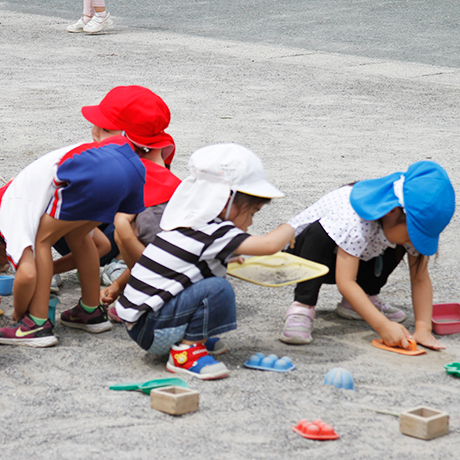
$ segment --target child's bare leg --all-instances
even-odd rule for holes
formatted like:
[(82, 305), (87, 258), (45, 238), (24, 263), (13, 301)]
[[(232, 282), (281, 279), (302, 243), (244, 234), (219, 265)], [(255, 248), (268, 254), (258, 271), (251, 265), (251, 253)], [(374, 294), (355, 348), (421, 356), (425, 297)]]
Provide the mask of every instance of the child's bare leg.
[(15, 321), (21, 320), (26, 312), (27, 312), (36, 287), (37, 276), (34, 256), (31, 246), (25, 249), (21, 258), (17, 269), (13, 286), (14, 308), (12, 319)]
[[(79, 273), (83, 304), (89, 307), (94, 307), (100, 305), (99, 294), (100, 287), (99, 276), (99, 255), (95, 244), (89, 233), (88, 226), (76, 229), (66, 235), (66, 240), (73, 254), (75, 263)], [(92, 224), (97, 225), (94, 221)]]
[[(101, 258), (109, 252), (111, 248), (111, 245), (109, 240), (103, 232), (99, 229), (95, 227), (92, 238), (96, 246), (99, 258)], [(73, 269), (77, 268), (73, 253), (70, 253), (58, 259), (53, 261), (53, 268), (54, 274), (64, 273)], [(68, 242), (66, 236), (66, 240), (68, 244)]]
[(6, 248), (5, 244), (1, 238), (0, 239), (0, 272), (7, 272), (10, 266), (7, 259), (6, 252)]
[(97, 225), (97, 222), (87, 222), (87, 225), (75, 229), (66, 235), (66, 239), (71, 250), (73, 252), (80, 279), (82, 294), (82, 299), (76, 306), (61, 313), (61, 325), (85, 330), (92, 333), (99, 333), (112, 329), (112, 324), (108, 319), (106, 311), (100, 303), (99, 296), (99, 256), (94, 242), (88, 232)]
[(52, 246), (58, 239), (78, 228), (85, 228), (87, 234), (98, 223), (83, 221), (64, 221), (55, 219), (44, 213), (41, 219), (36, 238), (35, 259), (37, 274), (36, 288), (30, 304), (29, 313), (35, 317), (42, 319), (47, 318), (48, 314), (48, 307), (51, 281), (53, 273)]

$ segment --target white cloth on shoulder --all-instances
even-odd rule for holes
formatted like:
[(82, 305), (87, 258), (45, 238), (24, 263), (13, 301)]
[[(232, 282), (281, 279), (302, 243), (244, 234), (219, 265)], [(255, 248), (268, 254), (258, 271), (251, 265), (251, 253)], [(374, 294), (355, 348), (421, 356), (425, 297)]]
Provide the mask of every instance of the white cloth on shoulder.
[(64, 155), (83, 143), (79, 143), (52, 151), (39, 158), (20, 171), (8, 187), (3, 196), (0, 207), (0, 231), (6, 241), (6, 252), (16, 268), (26, 248), (31, 246), (35, 251), (35, 239), (41, 218), (46, 209), (55, 189), (52, 184), (57, 165)]

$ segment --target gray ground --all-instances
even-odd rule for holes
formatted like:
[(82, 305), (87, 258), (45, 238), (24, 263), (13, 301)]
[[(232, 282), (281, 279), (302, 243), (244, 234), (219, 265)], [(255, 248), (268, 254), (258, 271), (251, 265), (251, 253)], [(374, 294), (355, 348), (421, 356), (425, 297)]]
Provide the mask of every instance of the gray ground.
[[(147, 4), (114, 4), (115, 28), (99, 36), (70, 35), (64, 28), (79, 16), (79, 4), (59, 3), (59, 10), (50, 2), (0, 3), (0, 120), (0, 174), (6, 178), (51, 149), (90, 138), (90, 127), (80, 114), (80, 106), (97, 103), (112, 86), (141, 83), (164, 97), (172, 112), (170, 131), (178, 145), (173, 169), (181, 178), (187, 175), (187, 158), (197, 148), (214, 142), (238, 142), (255, 150), (263, 159), (269, 178), (288, 195), (257, 214), (253, 232), (259, 235), (281, 223), (330, 190), (345, 183), (406, 169), (410, 163), (427, 158), (440, 162), (449, 172), (456, 190), (460, 189), (458, 167), (460, 74), (458, 56), (458, 4), (446, 2), (443, 12), (437, 2), (343, 2), (347, 6), (333, 12), (328, 6), (338, 4), (321, 2), (322, 15), (309, 3), (303, 10), (293, 2), (291, 10), (273, 3), (249, 4), (258, 13), (255, 18), (229, 4), (228, 9), (204, 2), (149, 5), (165, 22), (149, 26)], [(176, 418), (151, 409), (146, 394), (108, 390), (111, 383), (141, 381), (173, 376), (165, 371), (165, 359), (148, 356), (130, 340), (120, 325), (98, 336), (57, 326), (58, 347), (39, 350), (3, 346), (0, 350), (1, 458), (129, 459), (291, 459), (295, 458), (388, 459), (420, 459), (459, 458), (459, 380), (445, 374), (443, 364), (459, 359), (460, 346), (456, 335), (441, 338), (447, 350), (410, 358), (378, 350), (369, 344), (376, 335), (366, 324), (339, 319), (333, 310), (340, 298), (333, 286), (322, 289), (312, 345), (291, 348), (277, 340), (285, 309), (292, 299), (292, 287), (265, 288), (231, 279), (237, 295), (239, 329), (224, 336), (232, 349), (221, 358), (232, 371), (230, 378), (209, 383), (185, 378), (200, 394), (200, 412)], [(422, 404), (450, 413), (450, 434), (429, 442), (400, 435), (397, 418), (365, 410), (370, 408), (401, 412)], [(442, 237), (439, 257), (431, 263), (435, 302), (458, 302), (457, 273), (459, 219), (456, 215)], [(290, 356), (298, 369), (283, 375), (244, 369), (243, 364), (254, 351)], [(382, 295), (409, 315), (405, 327), (414, 328), (406, 266), (398, 268)], [(305, 440), (291, 430), (303, 418), (319, 418), (331, 424), (342, 438), (325, 443)], [(322, 385), (326, 372), (335, 367), (347, 368), (355, 379), (355, 392)], [(58, 312), (75, 305), (80, 293), (74, 272), (65, 276)], [(10, 324), (12, 297), (2, 297), (0, 325)], [(288, 23), (292, 41), (270, 35), (271, 27)], [(306, 40), (308, 14), (311, 10), (311, 35)], [(204, 4), (210, 17), (199, 14)], [(336, 38), (338, 23), (345, 33)], [(358, 25), (365, 24), (361, 38)], [(399, 36), (389, 33), (397, 26)], [(173, 24), (175, 10), (180, 20)]]

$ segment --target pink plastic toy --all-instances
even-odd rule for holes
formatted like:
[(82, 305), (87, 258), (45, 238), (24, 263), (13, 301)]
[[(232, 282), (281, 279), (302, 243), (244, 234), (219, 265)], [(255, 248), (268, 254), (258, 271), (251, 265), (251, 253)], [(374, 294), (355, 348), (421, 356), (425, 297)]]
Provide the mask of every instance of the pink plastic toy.
[(460, 304), (456, 303), (449, 303), (445, 304), (437, 304), (433, 305), (432, 324), (434, 333), (440, 335), (456, 334), (460, 332)]
[(339, 438), (339, 435), (335, 432), (333, 427), (327, 424), (321, 420), (316, 419), (311, 422), (307, 420), (300, 420), (297, 425), (293, 427), (293, 431), (301, 435), (302, 437), (313, 440), (334, 440)]

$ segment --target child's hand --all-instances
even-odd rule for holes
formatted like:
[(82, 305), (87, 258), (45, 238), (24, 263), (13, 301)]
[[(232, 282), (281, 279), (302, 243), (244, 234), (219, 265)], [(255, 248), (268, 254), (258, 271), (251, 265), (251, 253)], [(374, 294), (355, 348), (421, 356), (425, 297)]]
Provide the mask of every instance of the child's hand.
[(413, 335), (413, 337), (419, 344), (424, 346), (425, 347), (430, 348), (436, 350), (445, 349), (446, 347), (441, 343), (428, 331), (424, 331), (416, 330)]
[(234, 263), (243, 264), (245, 260), (245, 257), (240, 255), (240, 256), (235, 257), (229, 260), (228, 263)]
[(405, 327), (400, 324), (391, 321), (387, 321), (387, 322), (380, 332), (379, 330), (379, 334), (382, 340), (385, 345), (394, 347), (397, 346), (405, 349), (409, 349), (409, 343), (406, 338), (411, 338), (411, 334), (410, 334)]
[(110, 285), (110, 286), (100, 290), (100, 299), (101, 303), (108, 305), (114, 302), (121, 294), (121, 290), (116, 282), (115, 282)]

